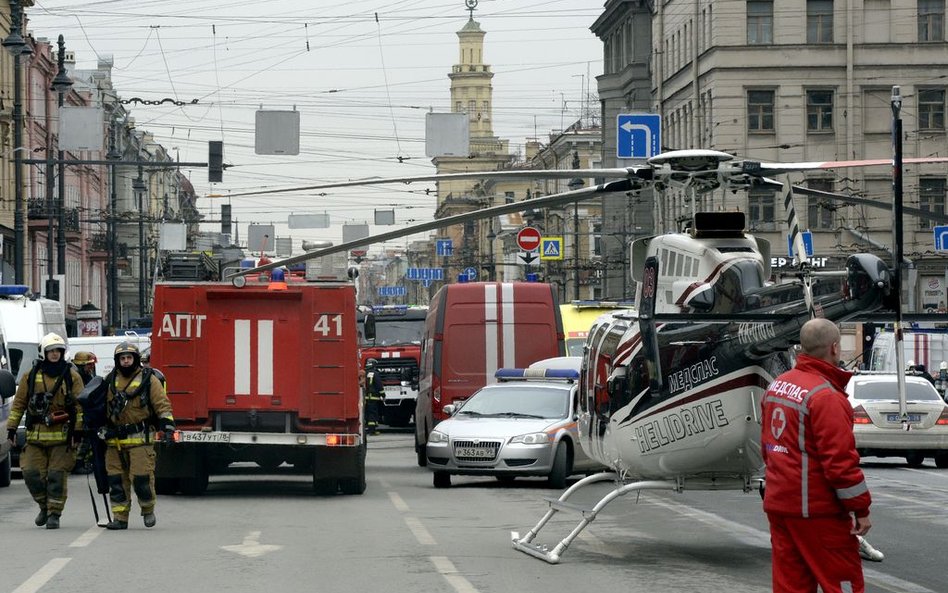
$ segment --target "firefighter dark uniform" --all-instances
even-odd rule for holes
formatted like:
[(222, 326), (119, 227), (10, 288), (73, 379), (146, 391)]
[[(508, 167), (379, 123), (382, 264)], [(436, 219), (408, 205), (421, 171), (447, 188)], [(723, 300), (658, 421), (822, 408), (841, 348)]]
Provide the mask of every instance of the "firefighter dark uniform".
[[(135, 491), (146, 528), (156, 525), (154, 510), (156, 501), (154, 480), (155, 460), (154, 442), (156, 437), (155, 426), (169, 439), (175, 428), (171, 405), (160, 380), (151, 370), (142, 368), (139, 348), (125, 341), (115, 349), (115, 368), (106, 379), (107, 389), (107, 422), (102, 434), (107, 444), (106, 459), (111, 507), (114, 518), (107, 526), (110, 530), (126, 529), (131, 506), (131, 491)], [(131, 357), (131, 364), (123, 365), (122, 360)]]
[[(51, 529), (58, 529), (67, 496), (67, 478), (76, 462), (76, 448), (82, 428), (82, 412), (77, 399), (83, 388), (83, 381), (72, 365), (65, 360), (66, 343), (62, 337), (52, 333), (45, 335), (40, 344), (42, 358), (22, 378), (16, 392), (8, 422), (8, 427), (16, 427), (25, 413), (26, 445), (20, 461), (24, 480), (33, 498), (40, 508), (34, 524)], [(9, 428), (9, 437), (15, 437), (16, 428)]]
[(365, 390), (365, 404), (366, 408), (365, 413), (367, 432), (373, 434), (377, 433), (378, 425), (381, 418), (381, 412), (382, 400), (384, 389), (380, 375), (376, 367), (376, 360), (371, 358), (366, 361)]
[(766, 484), (764, 505), (771, 527), (773, 578), (773, 593), (816, 593), (818, 583), (824, 593), (859, 593), (865, 591), (857, 538), (853, 533), (853, 517), (868, 518), (871, 498), (859, 461), (852, 430), (853, 410), (843, 391), (852, 374), (824, 360), (801, 353), (794, 369), (781, 375), (770, 385), (763, 402), (762, 451), (766, 465)]

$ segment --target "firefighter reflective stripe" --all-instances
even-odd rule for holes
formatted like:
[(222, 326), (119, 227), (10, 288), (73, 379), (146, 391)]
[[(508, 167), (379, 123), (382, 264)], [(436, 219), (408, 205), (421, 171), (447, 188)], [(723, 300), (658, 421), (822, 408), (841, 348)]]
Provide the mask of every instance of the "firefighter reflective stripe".
[(238, 320), (234, 321), (234, 393), (240, 395), (250, 395), (250, 374), (251, 370), (250, 361), (250, 320)]
[[(256, 395), (274, 395), (274, 320), (256, 320)], [(234, 394), (239, 395), (251, 395), (252, 350), (251, 320), (237, 319), (234, 323)]]
[(273, 395), (273, 384), (274, 350), (273, 346), (274, 338), (274, 324), (273, 320), (259, 320), (257, 323), (257, 391), (258, 395)]
[(516, 352), (515, 343), (515, 330), (513, 286), (510, 282), (501, 284), (503, 336), (503, 367), (508, 368), (516, 368), (515, 356)]
[(488, 384), (496, 382), (494, 376), (498, 368), (497, 360), (498, 356), (497, 348), (498, 342), (498, 313), (496, 285), (488, 283), (484, 285), (485, 312), (485, 374)]

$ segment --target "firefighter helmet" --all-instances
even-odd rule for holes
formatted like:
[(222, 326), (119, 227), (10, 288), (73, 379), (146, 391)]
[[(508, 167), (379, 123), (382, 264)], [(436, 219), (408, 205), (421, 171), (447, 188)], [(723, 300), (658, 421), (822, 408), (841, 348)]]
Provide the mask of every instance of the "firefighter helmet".
[(367, 369), (369, 368), (373, 368), (377, 365), (377, 360), (374, 358), (370, 358), (366, 360), (365, 366)]
[(66, 342), (62, 337), (55, 333), (48, 333), (41, 339), (40, 346), (40, 355), (44, 357), (49, 350), (58, 349), (62, 350), (64, 355), (66, 348)]
[(131, 354), (134, 359), (134, 366), (140, 365), (141, 361), (141, 354), (139, 348), (130, 342), (126, 341), (121, 343), (115, 348), (114, 355), (114, 360), (116, 367), (120, 366), (119, 361), (120, 357), (125, 354)]
[(75, 365), (80, 366), (84, 366), (90, 364), (97, 364), (97, 358), (95, 354), (91, 352), (85, 351), (80, 351), (75, 354), (72, 361)]

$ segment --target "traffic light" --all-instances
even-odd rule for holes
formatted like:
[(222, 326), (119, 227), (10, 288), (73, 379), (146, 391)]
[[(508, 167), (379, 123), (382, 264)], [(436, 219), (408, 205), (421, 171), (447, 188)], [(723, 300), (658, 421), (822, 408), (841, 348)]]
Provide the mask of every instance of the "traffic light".
[(209, 141), (208, 166), (208, 182), (221, 182), (223, 170), (223, 141)]
[(231, 204), (221, 204), (221, 233), (229, 236), (232, 232), (232, 219)]

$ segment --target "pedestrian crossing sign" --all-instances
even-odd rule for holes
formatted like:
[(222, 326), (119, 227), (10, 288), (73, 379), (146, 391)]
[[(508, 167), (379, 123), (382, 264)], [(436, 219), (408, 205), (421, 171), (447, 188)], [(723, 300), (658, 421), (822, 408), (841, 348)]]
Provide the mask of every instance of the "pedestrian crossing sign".
[(562, 247), (563, 241), (562, 237), (543, 237), (541, 243), (540, 260), (563, 260), (563, 252)]

